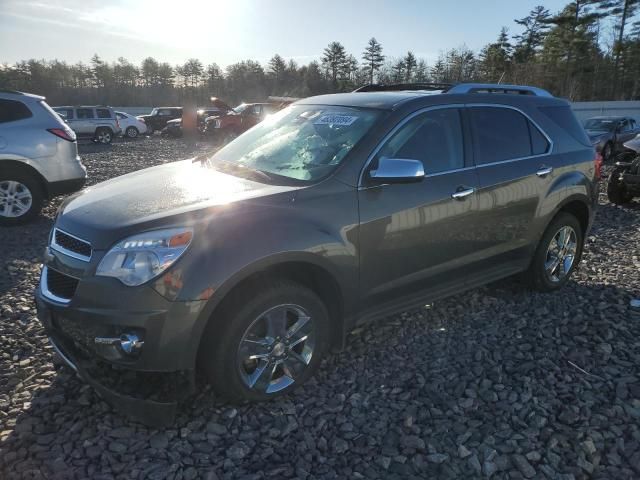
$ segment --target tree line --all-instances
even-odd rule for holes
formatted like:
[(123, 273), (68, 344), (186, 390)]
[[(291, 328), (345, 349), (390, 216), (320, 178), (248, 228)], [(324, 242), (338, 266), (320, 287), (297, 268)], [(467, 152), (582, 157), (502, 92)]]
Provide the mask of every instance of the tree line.
[(0, 87), (44, 94), (51, 104), (106, 104), (122, 106), (145, 105), (179, 105), (188, 100), (206, 104), (211, 96), (220, 97), (230, 103), (264, 100), (269, 95), (299, 97), (335, 92), (349, 91), (367, 83), (398, 83), (421, 82), (453, 83), (465, 81), (537, 85), (571, 101), (640, 99), (640, 0), (575, 0), (567, 4), (560, 12), (553, 14), (543, 6), (534, 7), (525, 17), (513, 20), (523, 32), (512, 36), (504, 26), (495, 40), (476, 52), (464, 46), (453, 48), (441, 53), (432, 65), (410, 51), (399, 58), (387, 57), (381, 43), (372, 37), (358, 56), (348, 52), (338, 40), (329, 43), (319, 60), (303, 65), (276, 54), (265, 65), (253, 60), (239, 61), (223, 69), (215, 63), (203, 64), (199, 59), (191, 58), (181, 65), (173, 65), (148, 57), (138, 66), (121, 57), (115, 62), (106, 62), (96, 54), (86, 63), (69, 64), (63, 61), (30, 59), (11, 64), (0, 64)]

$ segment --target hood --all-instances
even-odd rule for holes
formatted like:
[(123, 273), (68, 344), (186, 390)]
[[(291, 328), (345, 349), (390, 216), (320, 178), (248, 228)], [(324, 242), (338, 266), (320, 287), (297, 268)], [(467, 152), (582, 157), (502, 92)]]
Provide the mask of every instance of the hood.
[(91, 187), (64, 203), (56, 221), (56, 226), (90, 242), (98, 250), (108, 248), (115, 242), (133, 233), (178, 223), (184, 225), (195, 223), (208, 209), (227, 208), (234, 202), (295, 190), (299, 187), (268, 185), (217, 171), (196, 160), (186, 160), (153, 167), (112, 179)]
[(223, 101), (216, 97), (211, 97), (211, 101), (212, 105), (224, 111), (228, 111), (233, 109), (227, 104)]
[(587, 129), (586, 132), (590, 139), (594, 139), (602, 137), (607, 136), (611, 133), (605, 130), (597, 130)]

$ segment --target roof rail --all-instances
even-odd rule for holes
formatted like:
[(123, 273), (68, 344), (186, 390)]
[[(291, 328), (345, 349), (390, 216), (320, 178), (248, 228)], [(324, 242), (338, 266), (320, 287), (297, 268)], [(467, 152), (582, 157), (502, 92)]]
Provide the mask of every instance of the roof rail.
[(537, 87), (517, 85), (497, 84), (469, 83), (460, 83), (448, 89), (446, 93), (453, 94), (486, 93), (516, 94), (525, 95), (530, 95), (542, 97), (554, 97), (548, 91)]
[(452, 87), (452, 84), (445, 83), (416, 82), (418, 83), (379, 84), (369, 84), (358, 88), (353, 92), (367, 92), (390, 91), (445, 91)]

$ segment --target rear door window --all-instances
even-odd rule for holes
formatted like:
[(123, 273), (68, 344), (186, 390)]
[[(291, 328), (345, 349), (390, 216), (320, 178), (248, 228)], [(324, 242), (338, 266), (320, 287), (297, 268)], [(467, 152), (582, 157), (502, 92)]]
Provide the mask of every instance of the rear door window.
[(20, 120), (32, 117), (32, 113), (26, 105), (19, 101), (4, 99), (0, 99), (0, 123), (6, 123)]
[(99, 108), (97, 109), (96, 110), (97, 118), (102, 119), (108, 119), (112, 118), (110, 111), (107, 109), (103, 109)]
[(80, 119), (93, 119), (94, 117), (94, 113), (93, 109), (89, 108), (78, 108), (76, 111), (77, 118)]
[(547, 107), (539, 107), (539, 110), (553, 121), (557, 125), (580, 143), (591, 148), (591, 143), (584, 129), (577, 120), (569, 106), (549, 106)]
[(474, 138), (474, 155), (476, 164), (480, 165), (532, 156), (532, 150), (528, 119), (516, 110), (502, 107), (471, 107), (469, 109)]
[(62, 119), (66, 120), (70, 120), (74, 118), (74, 116), (73, 109), (57, 108), (53, 109)]

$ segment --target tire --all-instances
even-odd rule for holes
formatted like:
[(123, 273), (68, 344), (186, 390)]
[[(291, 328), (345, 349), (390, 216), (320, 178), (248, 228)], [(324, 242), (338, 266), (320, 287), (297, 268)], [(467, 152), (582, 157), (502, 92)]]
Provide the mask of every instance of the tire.
[(624, 172), (626, 168), (624, 167), (614, 169), (610, 175), (607, 187), (607, 195), (610, 202), (619, 205), (629, 203), (633, 199), (633, 195), (630, 195), (626, 190), (626, 186), (619, 180), (620, 173)]
[(139, 130), (135, 127), (134, 126), (130, 126), (129, 128), (128, 126), (125, 132), (126, 132), (126, 136), (129, 138), (137, 138), (139, 134)]
[(613, 151), (612, 144), (610, 143), (606, 143), (602, 150), (602, 158), (603, 162), (609, 162), (613, 155)]
[[(560, 212), (552, 221), (545, 231), (539, 243), (526, 276), (531, 286), (536, 290), (543, 292), (549, 292), (562, 288), (568, 281), (581, 259), (584, 243), (582, 228), (581, 224), (575, 216), (565, 212)], [(575, 246), (572, 261), (567, 271), (566, 267), (567, 263), (558, 263), (557, 278), (548, 271), (547, 267), (553, 265), (546, 263), (554, 258), (552, 253), (550, 256), (550, 249), (553, 241), (557, 247), (556, 239), (561, 230), (569, 227), (573, 233)], [(564, 272), (562, 276), (559, 275), (561, 269)]]
[[(198, 364), (208, 380), (219, 395), (234, 401), (264, 401), (287, 393), (307, 380), (316, 370), (329, 345), (330, 322), (326, 307), (315, 293), (302, 285), (288, 281), (268, 279), (264, 282), (254, 284), (233, 295), (207, 327), (201, 343)], [(290, 331), (305, 315), (308, 319), (298, 331), (289, 337), (283, 334), (285, 330), (274, 327), (270, 336), (268, 330), (269, 318), (283, 318)], [(258, 360), (246, 358), (252, 354), (264, 357)], [(307, 339), (294, 346), (292, 345), (305, 335)], [(249, 386), (253, 379), (255, 385)]]
[(101, 127), (96, 130), (94, 140), (98, 143), (105, 145), (111, 144), (113, 137), (113, 133), (111, 129), (105, 127)]
[[(10, 226), (23, 224), (28, 222), (38, 215), (44, 202), (44, 195), (39, 181), (31, 175), (19, 170), (9, 169), (0, 174), (0, 226)], [(9, 202), (19, 202), (23, 205), (27, 204), (26, 200), (27, 196), (31, 197), (27, 207), (23, 212), (19, 212), (20, 208), (19, 204), (13, 203), (13, 207), (9, 205)]]

